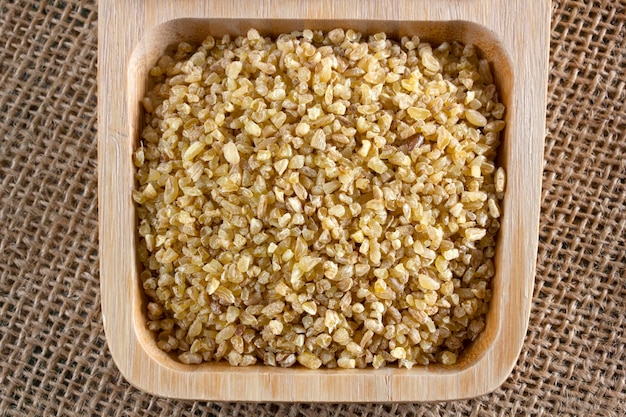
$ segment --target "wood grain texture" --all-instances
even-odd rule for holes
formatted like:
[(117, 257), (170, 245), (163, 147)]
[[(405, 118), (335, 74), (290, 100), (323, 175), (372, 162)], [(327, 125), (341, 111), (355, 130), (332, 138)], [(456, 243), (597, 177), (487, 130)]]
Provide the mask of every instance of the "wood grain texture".
[[(100, 239), (100, 271), (103, 319), (111, 354), (126, 379), (140, 389), (163, 396), (207, 400), (251, 401), (362, 402), (448, 400), (477, 396), (495, 389), (507, 378), (518, 357), (528, 325), (537, 251), (549, 43), (549, 1), (507, 0), (389, 0), (385, 1), (327, 0), (267, 0), (207, 1), (103, 0), (99, 1), (98, 148)], [(136, 239), (134, 210), (131, 196), (134, 169), (131, 156), (141, 124), (139, 101), (146, 89), (147, 71), (167, 46), (184, 39), (199, 41), (207, 34), (242, 34), (251, 26), (268, 35), (306, 28), (352, 27), (366, 33), (382, 31), (398, 36), (414, 34), (433, 42), (456, 40), (476, 44), (492, 63), (501, 96), (507, 107), (507, 124), (498, 158), (509, 174), (503, 206), (504, 212), (497, 250), (493, 297), (485, 331), (454, 367), (429, 366), (406, 369), (327, 370), (279, 369), (261, 365), (239, 369), (225, 364), (181, 365), (158, 349), (146, 327), (135, 253)]]

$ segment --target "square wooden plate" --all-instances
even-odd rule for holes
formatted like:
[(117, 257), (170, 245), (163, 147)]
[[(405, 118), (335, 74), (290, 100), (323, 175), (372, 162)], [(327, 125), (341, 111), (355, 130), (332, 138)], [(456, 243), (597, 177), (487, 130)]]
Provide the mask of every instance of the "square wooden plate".
[[(507, 378), (519, 355), (528, 324), (534, 278), (540, 202), (549, 42), (549, 1), (508, 0), (307, 0), (193, 0), (171, 1), (143, 0), (103, 0), (99, 1), (98, 148), (100, 239), (100, 268), (103, 319), (111, 354), (125, 378), (138, 388), (161, 396), (207, 400), (250, 401), (372, 402), (447, 400), (471, 397), (492, 391)], [(508, 172), (508, 182), (503, 203), (503, 215), (496, 256), (496, 273), (486, 329), (453, 367), (438, 366), (352, 370), (322, 369), (313, 371), (301, 368), (282, 369), (261, 365), (239, 368), (224, 364), (182, 365), (158, 349), (151, 333), (146, 328), (145, 305), (140, 284), (136, 257), (137, 227), (131, 192), (134, 186), (134, 169), (131, 156), (141, 128), (141, 101), (147, 86), (147, 73), (167, 47), (181, 41), (200, 42), (206, 35), (243, 34), (252, 26), (264, 34), (276, 34), (305, 29), (353, 28), (369, 35), (383, 30), (392, 36), (416, 35), (435, 44), (455, 40), (475, 44), (492, 64), (501, 97), (508, 109), (498, 161)]]

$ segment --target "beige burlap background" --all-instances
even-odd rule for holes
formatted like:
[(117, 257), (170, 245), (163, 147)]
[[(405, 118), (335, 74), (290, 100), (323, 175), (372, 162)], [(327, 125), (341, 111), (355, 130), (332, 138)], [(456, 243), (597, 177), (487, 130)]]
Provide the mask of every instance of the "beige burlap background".
[(0, 0), (0, 416), (88, 415), (139, 416), (217, 416), (238, 415), (256, 417), (279, 415), (334, 416), (518, 416), (626, 416), (626, 318), (626, 104), (626, 80), (624, 72), (626, 49), (626, 4), (624, 0), (554, 0), (552, 6), (551, 57), (540, 240), (533, 311), (523, 352), (510, 378), (496, 392), (476, 399), (442, 404), (360, 405), (195, 403), (157, 398), (134, 389), (122, 379), (108, 352), (102, 325), (98, 276), (96, 103), (97, 9), (95, 1), (75, 0)]

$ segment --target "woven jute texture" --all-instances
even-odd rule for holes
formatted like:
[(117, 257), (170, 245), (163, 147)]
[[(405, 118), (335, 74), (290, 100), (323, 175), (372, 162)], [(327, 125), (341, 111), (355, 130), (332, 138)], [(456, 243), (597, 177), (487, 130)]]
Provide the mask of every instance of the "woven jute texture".
[(625, 330), (626, 322), (626, 81), (624, 70), (626, 51), (626, 3), (622, 0), (577, 1), (557, 0), (552, 3), (551, 56), (540, 237), (534, 303), (525, 345), (511, 377), (494, 393), (475, 399), (441, 404), (359, 405), (202, 403), (160, 399), (132, 388), (120, 375), (108, 351), (101, 318), (98, 272), (96, 103), (97, 9), (95, 1), (0, 0), (0, 416), (94, 415), (131, 416), (281, 416), (459, 416), (626, 416)]

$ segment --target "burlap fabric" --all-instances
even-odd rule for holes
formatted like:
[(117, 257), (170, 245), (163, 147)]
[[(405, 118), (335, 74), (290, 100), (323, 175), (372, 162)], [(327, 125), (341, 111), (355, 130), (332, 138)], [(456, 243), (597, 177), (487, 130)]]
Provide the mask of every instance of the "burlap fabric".
[(626, 4), (624, 0), (554, 1), (552, 6), (551, 57), (540, 240), (533, 311), (523, 352), (510, 378), (496, 392), (473, 400), (436, 404), (373, 405), (263, 404), (201, 403), (160, 399), (132, 388), (120, 375), (109, 354), (102, 325), (98, 276), (96, 103), (97, 9), (95, 1), (0, 0), (0, 416), (89, 415), (271, 416), (275, 415), (368, 416), (416, 415), (421, 416), (536, 416), (626, 416), (625, 329), (626, 299), (626, 80), (623, 69), (626, 52)]

